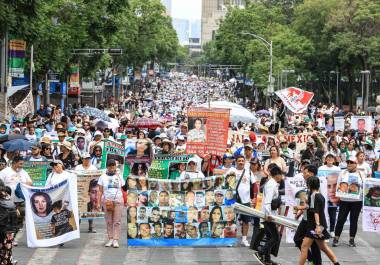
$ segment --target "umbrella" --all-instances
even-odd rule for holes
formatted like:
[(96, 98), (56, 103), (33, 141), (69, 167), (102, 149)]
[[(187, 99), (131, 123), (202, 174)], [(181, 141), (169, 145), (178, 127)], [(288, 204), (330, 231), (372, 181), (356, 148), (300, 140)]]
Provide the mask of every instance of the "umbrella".
[(98, 120), (100, 121), (96, 122), (95, 127), (99, 129), (103, 129), (108, 128), (109, 124), (106, 122), (102, 120)]
[(78, 113), (81, 113), (90, 116), (95, 117), (102, 120), (109, 122), (111, 121), (107, 114), (104, 112), (96, 108), (90, 107), (83, 107), (85, 108), (80, 108), (78, 111)]
[(261, 110), (260, 110), (256, 112), (256, 114), (261, 115), (268, 115), (269, 117), (270, 113), (268, 110), (263, 110), (265, 109)]
[(18, 139), (22, 139), (26, 140), (26, 137), (24, 135), (16, 134), (13, 134), (9, 135), (5, 135), (0, 137), (0, 143), (1, 143), (12, 140)]
[(8, 152), (21, 151), (25, 151), (30, 150), (33, 144), (26, 140), (22, 139), (16, 139), (8, 141), (4, 143), (3, 144), (3, 148)]
[[(238, 104), (226, 101), (212, 101), (210, 104), (211, 108), (223, 108), (230, 109), (230, 121), (234, 123), (241, 121), (241, 122), (248, 123), (256, 123), (257, 119), (257, 118), (252, 112)], [(199, 106), (203, 107), (207, 107), (208, 109), (208, 103), (205, 103)]]
[(142, 117), (143, 118), (138, 118), (129, 125), (129, 127), (144, 128), (155, 129), (158, 127), (162, 127), (162, 124), (158, 121), (150, 118)]

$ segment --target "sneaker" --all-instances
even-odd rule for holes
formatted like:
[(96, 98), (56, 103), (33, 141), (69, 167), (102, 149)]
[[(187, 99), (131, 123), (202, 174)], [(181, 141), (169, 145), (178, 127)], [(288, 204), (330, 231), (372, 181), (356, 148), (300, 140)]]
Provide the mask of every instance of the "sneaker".
[(16, 240), (14, 240), (13, 243), (12, 243), (14, 247), (17, 247), (18, 245), (18, 241)]
[(119, 248), (119, 244), (117, 240), (114, 240), (113, 243), (113, 247), (115, 248)]
[(264, 258), (259, 252), (255, 252), (253, 256), (262, 264), (264, 264)]
[(105, 245), (105, 247), (111, 247), (113, 244), (113, 239), (110, 239)]
[(97, 233), (97, 231), (91, 228), (89, 228), (88, 233)]
[(267, 261), (263, 264), (268, 265), (281, 265), (279, 263), (272, 261)]
[(249, 247), (250, 245), (250, 243), (246, 240), (242, 240), (241, 242), (241, 246), (242, 245), (246, 247)]
[(356, 247), (356, 244), (353, 238), (352, 237), (349, 241), (349, 246), (352, 247)]
[(333, 247), (337, 247), (339, 243), (339, 240), (335, 238), (334, 237), (332, 245)]
[(62, 243), (58, 245), (60, 246), (58, 247), (63, 247), (64, 245), (64, 243)]
[(331, 232), (330, 233), (330, 237), (333, 238), (335, 237), (335, 232), (333, 231)]

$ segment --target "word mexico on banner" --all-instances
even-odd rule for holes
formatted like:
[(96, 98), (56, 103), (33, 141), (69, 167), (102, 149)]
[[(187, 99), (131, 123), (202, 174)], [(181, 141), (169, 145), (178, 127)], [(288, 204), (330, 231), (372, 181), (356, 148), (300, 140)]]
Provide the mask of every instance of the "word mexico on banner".
[(78, 204), (80, 219), (84, 220), (89, 219), (95, 219), (104, 217), (104, 212), (100, 209), (97, 208), (97, 204), (99, 197), (99, 187), (97, 184), (99, 178), (103, 172), (102, 170), (85, 170), (81, 171), (73, 171), (72, 173), (76, 174), (77, 178), (78, 202)]
[[(148, 190), (128, 188), (127, 195), (127, 233), (129, 246), (231, 246), (235, 244), (237, 231), (236, 218), (232, 205), (235, 201), (235, 189), (229, 184), (237, 182), (226, 181), (224, 176), (214, 176), (209, 178), (197, 179), (188, 179), (179, 181), (156, 179), (148, 178)], [(129, 175), (128, 179), (133, 177)]]
[(229, 109), (222, 109), (216, 108), (212, 109), (202, 108), (193, 108), (188, 111), (188, 124), (189, 130), (187, 136), (186, 154), (197, 154), (201, 156), (207, 154), (223, 156), (225, 152), (227, 144), (229, 120), (230, 113)]
[(46, 247), (55, 246), (80, 237), (77, 197), (77, 183), (76, 176), (74, 175), (67, 180), (65, 180), (56, 185), (50, 187), (38, 188), (21, 184), (22, 191), (25, 197), (25, 215), (28, 247)]
[(363, 204), (363, 231), (380, 233), (380, 179), (375, 179), (372, 178), (364, 180), (363, 197), (364, 195)]

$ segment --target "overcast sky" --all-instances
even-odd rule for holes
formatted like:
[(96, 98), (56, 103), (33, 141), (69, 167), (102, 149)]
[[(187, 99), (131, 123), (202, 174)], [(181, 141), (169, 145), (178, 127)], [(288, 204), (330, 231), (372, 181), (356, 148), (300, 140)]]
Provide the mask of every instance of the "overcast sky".
[(173, 18), (194, 19), (201, 19), (201, 0), (172, 0), (172, 16)]

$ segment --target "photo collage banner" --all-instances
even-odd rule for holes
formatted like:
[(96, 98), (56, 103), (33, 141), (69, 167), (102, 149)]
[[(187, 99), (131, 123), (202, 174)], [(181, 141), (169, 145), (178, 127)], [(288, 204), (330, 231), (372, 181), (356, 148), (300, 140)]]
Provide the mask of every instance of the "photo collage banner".
[(232, 205), (235, 201), (236, 180), (225, 180), (224, 176), (217, 176), (201, 179), (172, 180), (135, 178), (130, 176), (127, 180), (127, 233), (129, 246), (231, 246), (235, 244), (237, 231), (236, 218)]

